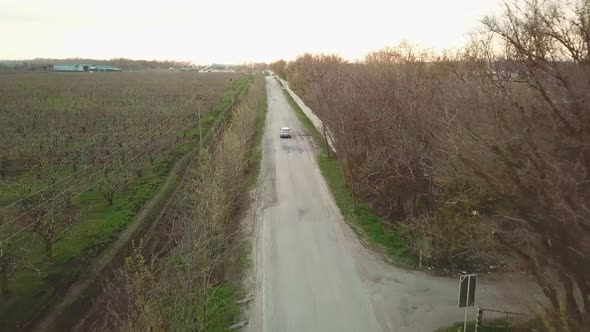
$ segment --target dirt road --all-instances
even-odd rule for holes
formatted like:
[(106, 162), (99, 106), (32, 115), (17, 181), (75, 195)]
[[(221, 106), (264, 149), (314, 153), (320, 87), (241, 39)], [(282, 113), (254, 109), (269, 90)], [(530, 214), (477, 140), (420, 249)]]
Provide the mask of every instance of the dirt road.
[[(457, 307), (457, 278), (439, 278), (419, 272), (407, 271), (389, 265), (363, 247), (345, 223), (318, 168), (311, 138), (304, 135), (303, 128), (282, 92), (282, 88), (274, 78), (267, 76), (268, 112), (263, 140), (263, 157), (261, 178), (257, 195), (255, 246), (255, 297), (250, 309), (250, 323), (246, 326), (249, 331), (431, 331), (440, 326), (462, 320), (464, 312)], [(521, 296), (522, 292), (529, 293), (532, 286), (520, 276), (504, 276), (493, 281), (481, 277), (478, 283), (477, 304), (499, 309), (524, 311), (526, 307), (522, 300), (529, 302), (530, 298)], [(279, 139), (279, 129), (285, 126), (291, 127), (295, 133), (293, 139)]]

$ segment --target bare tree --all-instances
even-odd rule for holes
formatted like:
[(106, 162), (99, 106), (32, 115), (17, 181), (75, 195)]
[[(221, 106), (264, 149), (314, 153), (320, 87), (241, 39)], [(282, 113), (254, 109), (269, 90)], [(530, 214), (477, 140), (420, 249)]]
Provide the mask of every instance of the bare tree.
[(7, 177), (7, 173), (9, 162), (13, 160), (18, 153), (19, 152), (19, 148), (16, 141), (14, 133), (10, 128), (3, 129), (0, 132), (0, 179), (5, 180)]
[[(590, 169), (588, 94), (590, 81), (589, 59), (590, 9), (587, 0), (574, 7), (560, 1), (520, 1), (507, 5), (504, 19), (487, 18), (483, 21), (488, 33), (462, 55), (445, 54), (437, 55), (405, 45), (372, 53), (361, 64), (338, 64), (324, 71), (317, 69), (331, 62), (318, 56), (305, 55), (281, 69), (304, 100), (310, 104), (333, 134), (340, 161), (346, 174), (347, 182), (354, 194), (365, 198), (377, 212), (394, 220), (407, 219), (423, 235), (431, 235), (431, 245), (438, 244), (448, 258), (465, 251), (460, 244), (463, 239), (478, 237), (489, 240), (480, 232), (488, 227), (482, 223), (491, 220), (497, 240), (521, 257), (535, 276), (557, 313), (564, 312), (567, 317), (554, 322), (567, 321), (569, 330), (588, 325), (590, 249), (587, 244), (590, 228), (588, 176)], [(439, 234), (467, 220), (480, 225), (458, 239)]]
[[(587, 240), (590, 236), (590, 147), (590, 116), (589, 110), (590, 73), (589, 66), (590, 6), (585, 0), (576, 7), (570, 7), (562, 1), (521, 1), (505, 5), (504, 19), (486, 18), (483, 24), (497, 41), (482, 45), (479, 76), (487, 78), (483, 87), (486, 96), (495, 102), (482, 109), (482, 122), (463, 122), (466, 130), (463, 161), (480, 179), (483, 186), (488, 190), (510, 200), (509, 209), (498, 216), (499, 229), (495, 233), (498, 240), (518, 254), (534, 276), (555, 310), (555, 315), (564, 315), (553, 320), (554, 328), (576, 330), (590, 323), (590, 247)], [(503, 54), (498, 55), (498, 45), (502, 46)]]
[[(28, 256), (32, 243), (23, 242), (13, 236), (14, 230), (6, 226), (9, 226), (4, 223), (4, 215), (0, 213), (0, 241), (0, 288), (3, 295), (9, 294), (10, 290), (9, 282), (12, 276), (17, 272), (25, 268), (35, 269), (28, 259)], [(28, 246), (23, 246), (23, 244), (27, 244)]]
[(102, 176), (97, 184), (97, 188), (109, 205), (112, 206), (114, 201), (115, 194), (127, 186), (130, 180), (132, 175), (127, 168), (123, 164), (112, 161), (112, 163), (107, 165), (102, 171)]
[(285, 79), (287, 76), (286, 70), (287, 68), (287, 62), (283, 60), (280, 60), (270, 64), (270, 68), (279, 76)]
[(32, 219), (31, 228), (41, 239), (45, 248), (46, 260), (51, 261), (54, 259), (53, 246), (56, 242), (63, 238), (71, 228), (81, 220), (84, 210), (73, 211), (66, 208), (68, 199), (61, 195), (57, 195), (49, 198), (42, 197), (43, 203), (37, 207), (29, 214)]

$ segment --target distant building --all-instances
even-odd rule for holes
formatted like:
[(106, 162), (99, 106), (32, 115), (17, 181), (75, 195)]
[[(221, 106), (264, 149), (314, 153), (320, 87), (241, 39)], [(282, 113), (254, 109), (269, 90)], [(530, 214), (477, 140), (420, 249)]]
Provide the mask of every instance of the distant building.
[(54, 71), (67, 72), (82, 72), (89, 71), (89, 69), (90, 65), (80, 64), (59, 64), (57, 65), (53, 65), (53, 69)]
[(180, 72), (190, 72), (196, 69), (189, 67), (174, 68), (172, 67), (168, 69), (169, 71)]
[(60, 64), (56, 65), (53, 65), (53, 70), (60, 72), (104, 72), (121, 71), (121, 69), (113, 66), (107, 65), (80, 64)]
[(212, 64), (200, 70), (200, 72), (235, 72), (235, 69), (228, 65), (214, 64)]
[(121, 69), (113, 66), (107, 65), (94, 65), (89, 68), (90, 71), (107, 72), (117, 71), (121, 71)]

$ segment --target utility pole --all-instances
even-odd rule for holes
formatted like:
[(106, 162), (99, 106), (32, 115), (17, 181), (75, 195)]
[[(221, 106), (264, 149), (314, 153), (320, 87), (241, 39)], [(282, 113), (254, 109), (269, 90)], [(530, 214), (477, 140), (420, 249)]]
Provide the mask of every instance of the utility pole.
[[(198, 117), (199, 135), (199, 152), (203, 151), (202, 150), (202, 136), (201, 117), (201, 111), (200, 102), (197, 103), (198, 113)], [(200, 101), (201, 99), (201, 97), (199, 93), (197, 96), (197, 100)]]
[(201, 116), (200, 107), (198, 107), (198, 113), (199, 131), (199, 150), (202, 151), (202, 135), (201, 120)]

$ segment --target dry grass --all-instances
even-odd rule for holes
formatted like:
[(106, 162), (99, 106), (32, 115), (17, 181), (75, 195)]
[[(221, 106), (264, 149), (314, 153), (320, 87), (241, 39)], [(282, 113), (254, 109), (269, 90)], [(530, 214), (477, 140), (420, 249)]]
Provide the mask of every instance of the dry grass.
[[(192, 174), (188, 186), (182, 196), (173, 230), (175, 236), (174, 245), (168, 258), (153, 267), (143, 261), (140, 268), (135, 267), (132, 256), (124, 269), (123, 277), (128, 269), (136, 271), (151, 271), (145, 274), (132, 273), (136, 278), (123, 278), (120, 286), (127, 290), (126, 301), (112, 301), (127, 306), (122, 310), (112, 310), (111, 323), (119, 329), (132, 331), (150, 329), (163, 330), (223, 331), (239, 314), (239, 309), (235, 303), (240, 290), (228, 281), (228, 275), (230, 258), (243, 248), (239, 235), (241, 231), (235, 221), (235, 215), (243, 206), (247, 189), (248, 162), (256, 132), (256, 124), (264, 88), (264, 79), (257, 76), (248, 95), (235, 110), (230, 123), (212, 149), (201, 151), (199, 160), (192, 168)], [(143, 282), (151, 279), (155, 275), (159, 275), (155, 284)]]

